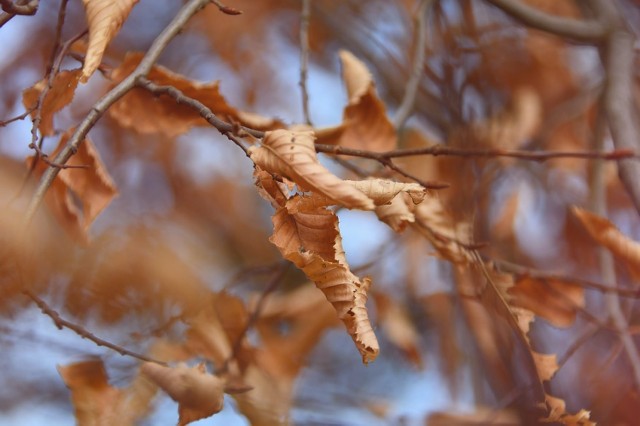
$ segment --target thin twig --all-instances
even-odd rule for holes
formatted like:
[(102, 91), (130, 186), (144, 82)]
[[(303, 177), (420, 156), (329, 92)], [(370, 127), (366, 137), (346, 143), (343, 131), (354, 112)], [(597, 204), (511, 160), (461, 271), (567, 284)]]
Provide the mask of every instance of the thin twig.
[(521, 0), (485, 0), (489, 3), (495, 6), (508, 15), (527, 26), (560, 36), (575, 40), (581, 42), (593, 42), (601, 40), (606, 36), (606, 28), (598, 21), (593, 20), (589, 21), (582, 21), (548, 14), (532, 6)]
[[(190, 0), (178, 13), (174, 18), (157, 37), (135, 70), (93, 105), (92, 109), (77, 127), (65, 146), (59, 153), (53, 161), (58, 164), (66, 164), (69, 158), (77, 152), (78, 147), (90, 130), (107, 110), (112, 105), (134, 87), (138, 78), (148, 74), (160, 55), (170, 42), (184, 27), (191, 17), (208, 4), (211, 0)], [(30, 223), (43, 200), (46, 192), (59, 172), (60, 168), (49, 167), (44, 173), (38, 185), (25, 214), (25, 223)]]
[[(609, 30), (604, 59), (606, 74), (603, 101), (607, 119), (614, 144), (619, 149), (635, 149), (638, 145), (637, 138), (640, 131), (637, 120), (633, 95), (634, 81), (634, 47), (635, 37), (627, 28), (621, 13), (616, 4), (605, 0), (592, 0), (591, 3), (604, 25), (608, 26)], [(628, 330), (629, 324), (622, 311), (618, 294), (612, 293), (605, 296), (605, 302), (609, 316), (617, 332), (632, 369), (636, 388), (640, 388), (640, 352)], [(640, 174), (640, 162), (628, 160), (618, 162), (619, 175), (637, 210), (640, 214), (640, 189), (638, 185)], [(597, 161), (593, 170), (591, 210), (603, 217), (607, 216), (605, 179), (601, 163)], [(616, 279), (615, 267), (612, 253), (602, 247), (599, 252), (601, 274), (603, 278), (615, 285)], [(596, 141), (596, 150), (601, 150), (604, 143), (604, 123), (602, 119)]]
[(29, 108), (24, 112), (21, 114), (3, 121), (0, 121), (0, 127), (4, 127), (9, 124), (13, 122), (25, 119), (29, 114), (35, 110), (35, 106), (31, 108)]
[(230, 15), (239, 15), (243, 13), (243, 12), (239, 10), (225, 5), (220, 2), (221, 1), (215, 0), (211, 0), (211, 3), (218, 7), (219, 10), (224, 13)]
[(148, 79), (142, 76), (137, 79), (136, 84), (156, 95), (167, 95), (173, 98), (177, 103), (187, 105), (195, 110), (208, 122), (231, 140), (243, 150), (248, 155), (247, 149), (235, 135), (242, 132), (261, 139), (265, 133), (233, 123), (226, 122), (220, 119), (205, 105), (196, 99), (188, 97), (184, 93), (172, 86), (161, 86), (154, 83)]
[(415, 18), (416, 32), (415, 49), (413, 55), (413, 65), (410, 77), (407, 83), (402, 101), (393, 119), (394, 125), (397, 131), (401, 131), (413, 111), (416, 98), (417, 97), (420, 80), (424, 72), (424, 64), (426, 53), (426, 26), (427, 10), (433, 0), (420, 0)]
[(309, 98), (307, 86), (308, 63), (309, 59), (309, 33), (310, 9), (310, 0), (302, 0), (302, 7), (300, 25), (300, 77), (299, 84), (301, 91), (304, 120), (307, 125), (312, 126), (309, 109)]
[(49, 306), (44, 300), (28, 289), (24, 289), (23, 293), (33, 301), (44, 314), (51, 318), (55, 326), (59, 329), (67, 328), (83, 338), (91, 341), (98, 346), (109, 348), (123, 356), (127, 356), (135, 358), (142, 361), (151, 362), (167, 366), (165, 362), (159, 361), (142, 354), (137, 353), (115, 344), (100, 338), (83, 327), (73, 323), (61, 317), (59, 313)]

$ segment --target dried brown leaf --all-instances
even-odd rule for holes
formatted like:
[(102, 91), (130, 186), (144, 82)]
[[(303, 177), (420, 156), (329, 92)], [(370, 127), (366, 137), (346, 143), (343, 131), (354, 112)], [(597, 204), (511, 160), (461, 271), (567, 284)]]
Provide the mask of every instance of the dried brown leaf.
[(389, 204), (376, 206), (375, 213), (380, 220), (388, 225), (396, 232), (403, 232), (407, 225), (415, 222), (415, 218), (406, 201), (405, 197), (399, 195), (393, 198)]
[(324, 129), (319, 129), (317, 134), (319, 143), (339, 145), (357, 149), (361, 149), (379, 152), (389, 151), (395, 148), (397, 144), (396, 132), (393, 125), (386, 115), (386, 108), (377, 95), (373, 78), (365, 64), (349, 52), (344, 50), (339, 53), (343, 68), (343, 79), (345, 83), (349, 99), (348, 103), (344, 110), (342, 123), (336, 127)]
[(155, 363), (145, 362), (141, 368), (142, 372), (161, 388), (175, 401), (179, 403), (179, 425), (185, 425), (197, 420), (209, 417), (222, 410), (224, 399), (224, 380), (214, 375), (207, 373), (203, 363), (195, 367), (188, 367), (183, 364), (176, 367), (166, 367)]
[(112, 426), (119, 424), (120, 416), (119, 406), (122, 400), (122, 391), (110, 386), (105, 368), (101, 360), (96, 359), (76, 363), (65, 366), (58, 366), (58, 372), (71, 392), (71, 397), (75, 412), (76, 421), (78, 425)]
[(584, 409), (575, 414), (567, 414), (565, 401), (559, 398), (546, 394), (546, 404), (549, 411), (549, 414), (547, 418), (540, 419), (541, 422), (546, 423), (558, 423), (570, 426), (594, 426), (597, 424), (590, 420), (590, 412), (585, 410)]
[(251, 159), (265, 171), (278, 174), (288, 178), (295, 182), (304, 191), (314, 191), (345, 207), (367, 210), (373, 210), (374, 202), (360, 191), (336, 176), (319, 163), (314, 146), (314, 135), (312, 131), (295, 132), (281, 129), (266, 133), (261, 147), (253, 147), (249, 150)]
[[(109, 113), (121, 126), (133, 129), (141, 134), (162, 133), (169, 137), (173, 137), (186, 132), (194, 126), (210, 126), (193, 108), (177, 104), (174, 99), (167, 96), (155, 96), (146, 90), (135, 87), (109, 109)], [(263, 130), (268, 130), (284, 126), (280, 121), (255, 114), (238, 110), (230, 105), (220, 92), (219, 82), (206, 83), (196, 82), (156, 64), (152, 69), (147, 78), (160, 86), (172, 86), (182, 92), (185, 96), (198, 100), (206, 106), (221, 119), (233, 121), (252, 128)], [(112, 71), (112, 78), (115, 85), (132, 72), (142, 59), (143, 53), (128, 53), (121, 65)]]
[(134, 6), (140, 0), (83, 0), (89, 29), (89, 42), (83, 68), (81, 81), (86, 82), (100, 65), (104, 52), (108, 45), (118, 32)]
[[(73, 237), (81, 242), (86, 242), (88, 238), (87, 233), (89, 227), (97, 217), (108, 205), (118, 193), (115, 185), (100, 157), (98, 152), (89, 139), (85, 139), (79, 146), (77, 153), (68, 160), (67, 165), (72, 166), (88, 166), (84, 168), (69, 168), (61, 170), (52, 185), (45, 198), (46, 203), (62, 226)], [(57, 147), (51, 155), (53, 158), (65, 146), (74, 129), (69, 129), (61, 138)], [(42, 161), (38, 161), (36, 169), (36, 175), (41, 175), (48, 166)], [(34, 157), (28, 157), (27, 163), (30, 168), (35, 159)], [(74, 197), (80, 202), (80, 206), (76, 205)]]
[(617, 257), (624, 261), (636, 275), (640, 275), (640, 243), (631, 239), (620, 232), (615, 225), (608, 220), (578, 207), (573, 207), (572, 210), (574, 214), (580, 221), (594, 240), (611, 251)]
[[(45, 96), (40, 107), (40, 116), (41, 120), (38, 128), (43, 136), (49, 136), (54, 134), (53, 115), (72, 101), (79, 81), (81, 69), (60, 71), (54, 78), (51, 87)], [(39, 97), (49, 82), (47, 79), (43, 79), (23, 92), (23, 104), (27, 109), (36, 108)], [(32, 120), (36, 117), (36, 110), (31, 113)]]
[(575, 320), (578, 309), (584, 306), (584, 289), (576, 284), (550, 279), (538, 279), (533, 277), (523, 276), (516, 283), (514, 287), (507, 289), (511, 304), (531, 311), (558, 327), (569, 327)]

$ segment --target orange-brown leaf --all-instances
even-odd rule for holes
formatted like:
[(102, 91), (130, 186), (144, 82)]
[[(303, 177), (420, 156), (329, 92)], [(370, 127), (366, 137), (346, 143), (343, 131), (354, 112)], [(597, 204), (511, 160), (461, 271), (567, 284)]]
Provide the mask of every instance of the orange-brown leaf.
[(260, 147), (251, 147), (250, 152), (251, 159), (265, 171), (278, 174), (288, 178), (295, 182), (303, 190), (316, 192), (330, 199), (336, 204), (340, 204), (348, 208), (370, 210), (374, 209), (374, 202), (360, 191), (336, 176), (319, 163), (314, 146), (315, 135), (310, 131), (294, 132), (287, 130), (279, 129), (266, 134)]
[(179, 403), (179, 425), (185, 425), (197, 420), (209, 417), (223, 409), (224, 393), (224, 380), (214, 375), (207, 373), (203, 363), (193, 368), (182, 365), (175, 367), (166, 367), (155, 363), (145, 362), (141, 368), (144, 374), (161, 388), (175, 401)]
[[(53, 79), (52, 85), (45, 96), (40, 107), (40, 119), (39, 130), (43, 136), (54, 135), (53, 115), (72, 101), (79, 81), (81, 69), (60, 71)], [(23, 104), (27, 109), (36, 108), (39, 97), (48, 83), (47, 79), (43, 79), (23, 92)], [(31, 113), (32, 119), (36, 117), (36, 111)]]
[[(109, 113), (121, 126), (133, 129), (141, 134), (162, 133), (169, 137), (173, 137), (186, 132), (194, 126), (210, 126), (194, 109), (187, 106), (177, 104), (174, 99), (167, 96), (156, 97), (145, 89), (135, 88), (109, 109)], [(209, 108), (212, 112), (222, 119), (234, 121), (252, 128), (266, 130), (281, 127), (282, 123), (277, 120), (238, 110), (227, 103), (220, 91), (218, 82), (206, 83), (196, 82), (158, 65), (153, 67), (147, 78), (160, 86), (172, 86), (181, 91), (184, 95), (199, 101)], [(128, 53), (120, 66), (113, 71), (112, 78), (116, 84), (132, 72), (142, 59), (143, 53)]]
[[(71, 166), (88, 166), (84, 168), (69, 168), (61, 170), (46, 195), (45, 201), (61, 225), (75, 238), (82, 242), (87, 242), (87, 230), (99, 214), (113, 199), (118, 193), (117, 189), (97, 151), (89, 139), (85, 139), (79, 146), (77, 153), (68, 160), (67, 164)], [(51, 159), (63, 148), (74, 130), (70, 130), (63, 134), (57, 147), (52, 154)], [(36, 166), (36, 174), (41, 175), (48, 166), (41, 159)], [(30, 168), (35, 157), (29, 157), (27, 162)], [(74, 197), (80, 202), (80, 206), (75, 203)]]
[(635, 274), (640, 274), (640, 243), (631, 239), (620, 232), (615, 225), (608, 220), (578, 207), (573, 207), (572, 211), (584, 226), (594, 240), (611, 251), (617, 257), (625, 261)]
[(540, 279), (524, 276), (516, 282), (515, 286), (508, 289), (511, 304), (529, 310), (558, 327), (569, 327), (575, 320), (576, 314), (579, 308), (584, 306), (584, 291), (582, 287), (571, 283), (549, 279)]
[(100, 65), (104, 52), (111, 40), (115, 37), (134, 6), (140, 0), (83, 0), (89, 29), (89, 41), (87, 53), (82, 71), (82, 76), (81, 81), (86, 82)]
[(58, 366), (58, 372), (71, 392), (71, 397), (75, 412), (76, 421), (78, 425), (90, 425), (105, 426), (118, 424), (120, 412), (118, 407), (122, 399), (122, 394), (120, 390), (109, 385), (106, 371), (101, 360), (97, 359), (72, 364), (65, 366)]
[(395, 149), (397, 142), (396, 132), (393, 125), (387, 117), (385, 106), (377, 95), (373, 78), (365, 64), (348, 51), (340, 51), (340, 57), (343, 68), (343, 79), (345, 83), (349, 99), (348, 103), (343, 112), (343, 121), (338, 127), (318, 130), (318, 143), (339, 145), (357, 149), (362, 149), (380, 152)]

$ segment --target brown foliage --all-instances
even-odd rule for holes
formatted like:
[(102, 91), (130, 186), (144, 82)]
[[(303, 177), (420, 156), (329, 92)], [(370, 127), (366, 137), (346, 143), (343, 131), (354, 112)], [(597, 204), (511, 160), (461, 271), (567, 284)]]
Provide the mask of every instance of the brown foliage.
[[(636, 418), (640, 367), (636, 281), (640, 270), (638, 164), (633, 34), (639, 28), (632, 2), (526, 0), (444, 1), (239, 1), (230, 6), (209, 0), (140, 4), (135, 0), (83, 0), (83, 8), (61, 0), (60, 8), (2, 1), (0, 40), (13, 51), (0, 54), (0, 203), (0, 311), (6, 392), (0, 394), (0, 407), (11, 407), (69, 394), (78, 425), (189, 423), (215, 415), (242, 415), (255, 425), (350, 423), (352, 411), (387, 423), (472, 424), (620, 424)], [(13, 365), (33, 344), (65, 360), (55, 379)], [(428, 378), (435, 376), (447, 403), (422, 409), (418, 419), (406, 419), (405, 408)], [(47, 334), (33, 315), (71, 333)], [(168, 414), (153, 398), (172, 398), (178, 410)], [(8, 27), (31, 24), (18, 44)], [(464, 413), (446, 411), (463, 401), (475, 405)], [(55, 372), (46, 356), (37, 368)], [(110, 356), (114, 351), (127, 357), (123, 364)], [(225, 394), (235, 399), (236, 405), (224, 404)], [(98, 70), (108, 81), (90, 77)], [(136, 28), (134, 20), (154, 25)]]

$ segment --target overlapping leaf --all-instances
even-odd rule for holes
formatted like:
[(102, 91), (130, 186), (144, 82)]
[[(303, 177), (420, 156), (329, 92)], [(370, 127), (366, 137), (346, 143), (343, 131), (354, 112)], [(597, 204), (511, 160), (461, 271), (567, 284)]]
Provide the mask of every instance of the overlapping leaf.
[[(337, 225), (338, 220), (334, 213), (323, 207), (304, 212), (290, 213), (284, 205), (280, 205), (273, 216), (274, 232), (270, 240), (280, 251), (284, 257), (292, 262), (308, 276), (325, 295), (336, 311), (338, 316), (343, 322), (361, 354), (365, 363), (373, 361), (379, 352), (378, 342), (372, 329), (365, 306), (370, 283), (368, 278), (360, 279), (351, 272), (345, 258)], [(274, 203), (276, 199), (283, 200), (282, 194), (278, 195), (279, 189), (275, 184), (261, 185)], [(257, 183), (268, 181), (270, 176), (266, 171), (257, 170)]]
[[(100, 157), (98, 152), (90, 141), (86, 139), (79, 145), (78, 152), (68, 160), (67, 165), (72, 166), (86, 166), (86, 168), (68, 168), (61, 170), (52, 185), (45, 198), (47, 204), (60, 223), (68, 232), (72, 236), (83, 243), (87, 241), (87, 232), (89, 227), (97, 217), (109, 204), (118, 193), (115, 185)], [(58, 146), (51, 155), (52, 159), (64, 147), (73, 130), (71, 129), (60, 137)], [(41, 175), (48, 166), (41, 159), (36, 166), (36, 175)], [(30, 168), (35, 157), (29, 157), (27, 162)], [(74, 198), (80, 201), (80, 207), (75, 203)]]
[(348, 208), (354, 208), (366, 210), (372, 210), (375, 205), (373, 201), (363, 193), (331, 173), (319, 163), (314, 146), (314, 135), (312, 131), (295, 132), (284, 130), (275, 130), (266, 134), (260, 147), (250, 149), (250, 158), (264, 170), (284, 176), (295, 182), (304, 191), (313, 191), (330, 199), (335, 204), (340, 204)]
[(351, 53), (343, 50), (340, 54), (343, 70), (343, 79), (345, 83), (349, 100), (343, 112), (343, 122), (336, 127), (318, 130), (318, 143), (341, 145), (352, 148), (382, 152), (394, 149), (397, 143), (395, 128), (388, 118), (384, 104), (377, 95), (373, 78), (366, 65)]
[[(55, 76), (51, 86), (44, 98), (40, 107), (40, 123), (38, 128), (43, 136), (49, 136), (54, 134), (53, 115), (72, 101), (79, 81), (81, 69), (62, 71)], [(23, 92), (23, 103), (26, 109), (32, 109), (37, 107), (39, 97), (48, 84), (48, 79), (43, 79)], [(35, 119), (37, 112), (33, 111), (31, 114), (32, 119)]]
[(179, 403), (179, 422), (180, 426), (208, 417), (222, 410), (224, 393), (224, 380), (214, 375), (207, 373), (203, 363), (195, 367), (188, 367), (184, 365), (179, 365), (175, 367), (168, 367), (146, 361), (141, 368), (142, 372), (161, 388), (175, 401)]
[[(173, 137), (186, 132), (194, 126), (205, 126), (209, 125), (195, 110), (187, 106), (177, 104), (174, 99), (166, 96), (157, 97), (142, 88), (135, 88), (109, 109), (109, 113), (121, 126), (133, 129), (141, 134), (162, 133), (169, 137)], [(218, 82), (202, 83), (194, 81), (156, 64), (149, 73), (148, 79), (161, 86), (171, 86), (179, 90), (187, 96), (201, 102), (220, 118), (242, 124), (255, 129), (266, 130), (282, 127), (282, 123), (278, 120), (264, 117), (252, 113), (241, 111), (229, 105), (221, 93)], [(134, 70), (143, 57), (143, 53), (128, 53), (121, 65), (112, 72), (112, 78), (115, 84), (122, 80)]]
[(83, 0), (86, 13), (89, 30), (89, 42), (84, 65), (82, 71), (82, 76), (81, 81), (86, 82), (100, 65), (104, 52), (108, 45), (118, 32), (134, 6), (140, 0)]

